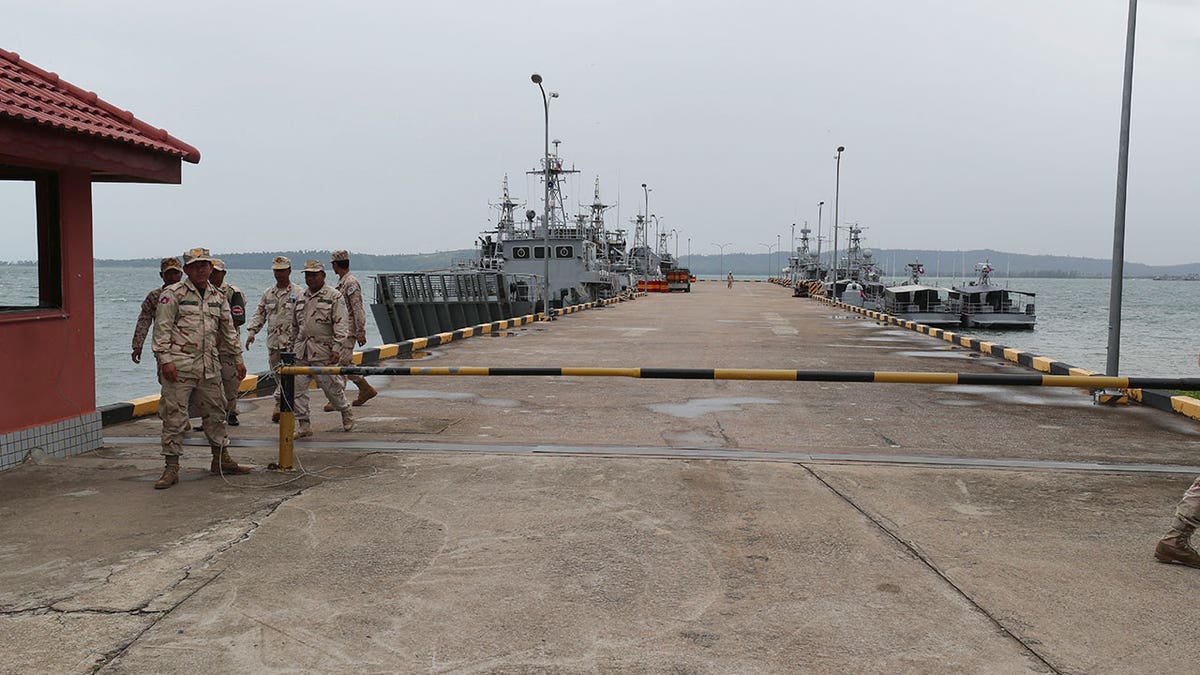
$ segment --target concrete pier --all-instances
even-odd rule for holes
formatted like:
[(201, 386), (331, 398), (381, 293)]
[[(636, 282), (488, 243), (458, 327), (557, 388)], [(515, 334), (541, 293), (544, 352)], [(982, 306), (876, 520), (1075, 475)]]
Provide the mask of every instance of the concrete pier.
[[(833, 383), (529, 378), (374, 377), (380, 396), (356, 410), (356, 431), (343, 433), (337, 413), (315, 413), (313, 438), (295, 443), (304, 473), (211, 477), (202, 433), (191, 434), (181, 484), (163, 492), (150, 489), (160, 470), (157, 417), (107, 427), (105, 449), (65, 460), (35, 461), (0, 475), (0, 598), (1, 672), (184, 672), (541, 671), (1166, 672), (1177, 670), (1200, 636), (1191, 608), (1200, 571), (1155, 563), (1151, 554), (1178, 498), (1200, 470), (1200, 434), (1193, 420), (1136, 406), (1096, 407), (1086, 391)], [(627, 366), (1022, 372), (1019, 366), (832, 309), (773, 285), (699, 283), (690, 294), (657, 295), (435, 348), (412, 363), (463, 366)], [(241, 402), (242, 426), (230, 429), (234, 456), (263, 467), (277, 457), (268, 399)]]

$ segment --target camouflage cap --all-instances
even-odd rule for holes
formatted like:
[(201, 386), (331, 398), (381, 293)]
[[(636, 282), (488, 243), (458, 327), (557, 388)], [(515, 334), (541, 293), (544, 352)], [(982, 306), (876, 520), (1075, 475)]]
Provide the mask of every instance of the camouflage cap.
[(179, 259), (175, 257), (170, 257), (166, 258), (162, 258), (160, 262), (160, 272), (164, 272), (172, 269), (182, 271), (182, 266)]
[(226, 271), (226, 267), (224, 262), (220, 259), (213, 259), (212, 263), (214, 271)]
[(306, 273), (313, 272), (324, 272), (324, 267), (322, 263), (316, 260), (308, 259), (305, 268), (302, 270)]
[(291, 269), (291, 263), (290, 259), (284, 256), (277, 256), (272, 260), (271, 267), (272, 270), (287, 270)]
[(350, 260), (350, 256), (347, 250), (333, 250), (331, 256), (331, 262), (347, 262)]
[(196, 247), (188, 250), (183, 255), (183, 262), (184, 266), (197, 262), (212, 262), (213, 260), (209, 248)]

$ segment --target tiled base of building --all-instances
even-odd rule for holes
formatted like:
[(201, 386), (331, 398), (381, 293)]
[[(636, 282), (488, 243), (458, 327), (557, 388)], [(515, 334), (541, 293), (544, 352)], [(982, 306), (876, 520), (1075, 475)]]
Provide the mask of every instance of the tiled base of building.
[(0, 472), (21, 464), (35, 451), (49, 457), (63, 457), (75, 455), (95, 449), (102, 445), (102, 433), (101, 416), (98, 411), (84, 416), (4, 434), (0, 434)]

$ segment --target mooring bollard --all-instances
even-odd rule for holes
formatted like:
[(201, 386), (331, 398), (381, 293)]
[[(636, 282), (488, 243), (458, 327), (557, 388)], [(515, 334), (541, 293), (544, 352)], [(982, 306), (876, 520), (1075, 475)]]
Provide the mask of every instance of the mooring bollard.
[[(278, 463), (268, 468), (278, 471), (287, 472), (293, 471), (294, 455), (294, 434), (295, 420), (294, 413), (295, 391), (295, 376), (290, 374), (283, 375), (277, 372), (281, 394), (279, 428), (279, 456)], [(295, 365), (295, 353), (284, 351), (281, 355), (281, 364), (286, 367)]]

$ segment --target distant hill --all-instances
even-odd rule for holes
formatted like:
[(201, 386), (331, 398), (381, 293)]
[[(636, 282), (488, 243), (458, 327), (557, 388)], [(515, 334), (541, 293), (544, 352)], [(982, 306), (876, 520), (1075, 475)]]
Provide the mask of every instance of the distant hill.
[[(905, 263), (918, 260), (924, 264), (927, 275), (967, 279), (974, 276), (974, 265), (985, 260), (990, 262), (999, 277), (1108, 278), (1111, 264), (1107, 259), (1010, 253), (988, 249), (960, 251), (897, 249), (873, 249), (875, 259), (885, 270), (888, 277), (903, 276)], [(697, 274), (721, 275), (733, 270), (735, 276), (776, 274), (786, 263), (786, 255), (759, 253), (729, 252), (722, 256), (715, 254), (681, 256), (681, 262)], [(351, 252), (353, 269), (377, 271), (415, 271), (445, 268), (455, 259), (473, 259), (477, 253), (473, 248), (422, 254), (375, 254)], [(233, 269), (267, 269), (275, 256), (283, 254), (292, 260), (294, 269), (300, 269), (309, 257), (328, 264), (329, 251), (297, 251), (236, 253), (216, 253)], [(1200, 263), (1160, 266), (1126, 262), (1125, 277), (1181, 276), (1200, 273)], [(159, 259), (137, 259), (97, 259), (94, 265), (102, 267), (156, 267)]]

